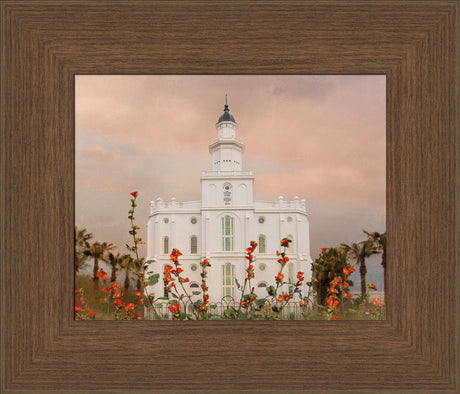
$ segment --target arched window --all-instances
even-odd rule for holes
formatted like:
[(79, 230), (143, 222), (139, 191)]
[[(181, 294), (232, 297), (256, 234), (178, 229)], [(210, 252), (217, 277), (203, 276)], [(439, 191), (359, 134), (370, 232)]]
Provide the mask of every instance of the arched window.
[(190, 284), (190, 288), (193, 289), (199, 289), (200, 286), (199, 285), (197, 282), (193, 282)]
[(260, 236), (259, 234), (259, 240), (258, 245), (259, 249), (259, 253), (266, 253), (266, 239), (265, 235), (261, 234)]
[(234, 298), (234, 266), (229, 263), (226, 263), (226, 264), (222, 266), (223, 270), (223, 297), (225, 297), (228, 301), (230, 298)]
[(292, 241), (290, 242), (287, 250), (288, 253), (293, 253), (294, 249), (293, 240), (293, 236), (291, 235), (289, 235), (286, 237)]
[(190, 246), (191, 254), (197, 254), (197, 236), (192, 236), (190, 242)]
[(169, 237), (167, 236), (166, 235), (163, 239), (163, 252), (164, 254), (168, 254), (169, 252)]
[(267, 282), (261, 281), (263, 282), (259, 282), (257, 285), (258, 288), (266, 288), (267, 286)]
[(233, 218), (229, 216), (226, 216), (222, 218), (222, 247), (223, 251), (233, 251), (233, 247), (234, 243), (233, 241), (234, 235), (234, 222)]
[(294, 265), (293, 263), (289, 263), (287, 268), (288, 268), (287, 282), (289, 285), (288, 284), (289, 295), (293, 296), (294, 286)]

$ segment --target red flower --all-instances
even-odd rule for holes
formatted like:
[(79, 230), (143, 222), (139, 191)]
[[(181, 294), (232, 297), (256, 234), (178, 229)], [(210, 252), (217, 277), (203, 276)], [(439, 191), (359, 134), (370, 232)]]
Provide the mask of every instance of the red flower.
[(129, 312), (133, 309), (134, 309), (135, 306), (134, 303), (130, 303), (126, 306), (125, 307), (125, 312)]
[(178, 304), (174, 304), (176, 305), (169, 305), (168, 308), (172, 313), (176, 313), (180, 311), (180, 305)]
[(174, 282), (171, 282), (167, 288), (167, 292), (168, 291), (175, 285)]
[(137, 197), (138, 192), (136, 191), (134, 192), (129, 193), (132, 195), (130, 196)]
[(119, 299), (116, 300), (116, 305), (118, 306), (123, 305), (123, 301), (122, 301)]
[(137, 291), (136, 294), (137, 297), (141, 297), (142, 293), (139, 291)]
[(340, 319), (336, 316), (333, 316), (332, 319), (333, 320), (337, 320)]
[(286, 255), (284, 258), (285, 263), (286, 262), (290, 261), (289, 260), (289, 259)]
[(107, 286), (106, 288), (105, 286), (102, 290), (102, 292), (107, 292), (108, 290)]
[(329, 249), (325, 248), (321, 248), (322, 253), (323, 252), (325, 252)]
[(178, 267), (176, 271), (179, 275), (181, 272), (183, 272), (183, 269), (179, 267)]
[(135, 319), (139, 319), (140, 317), (138, 313), (134, 313), (133, 316)]
[(346, 298), (349, 299), (351, 298), (351, 294), (347, 294)]
[(187, 276), (184, 280), (184, 282), (189, 282), (189, 278)]
[(276, 278), (281, 281), (284, 279), (284, 275), (280, 272), (279, 272)]
[(248, 306), (249, 302), (250, 301), (243, 301), (242, 303), (241, 301), (241, 306), (245, 307)]
[(75, 312), (78, 313), (81, 311), (81, 307), (79, 306), (75, 306)]
[(290, 240), (287, 238), (283, 238), (281, 241), (281, 246), (288, 247)]
[(203, 260), (202, 264), (205, 266), (209, 266), (210, 264), (208, 260), (206, 259), (204, 260)]
[(252, 248), (247, 248), (246, 251), (248, 254), (252, 254), (254, 251), (254, 249)]
[(371, 283), (369, 285), (368, 283), (368, 288), (373, 290), (377, 290), (377, 288), (375, 284)]

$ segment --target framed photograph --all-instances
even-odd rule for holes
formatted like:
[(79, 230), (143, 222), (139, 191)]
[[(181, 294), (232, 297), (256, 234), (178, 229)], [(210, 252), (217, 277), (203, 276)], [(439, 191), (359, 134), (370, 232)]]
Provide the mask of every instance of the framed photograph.
[[(458, 392), (458, 327), (458, 274), (456, 248), (458, 241), (458, 199), (456, 192), (458, 175), (457, 84), (457, 1), (334, 3), (324, 2), (238, 1), (223, 5), (213, 1), (155, 2), (41, 2), (1, 1), (2, 38), (1, 49), (1, 200), (1, 392), (110, 392), (151, 393), (168, 391), (205, 393), (245, 391), (276, 392), (408, 392)], [(382, 321), (212, 321), (154, 322), (74, 321), (75, 140), (75, 75), (384, 75), (386, 79), (386, 153), (387, 319)]]
[(384, 289), (386, 245), (386, 75), (75, 75), (75, 129), (76, 319), (235, 320), (385, 320)]

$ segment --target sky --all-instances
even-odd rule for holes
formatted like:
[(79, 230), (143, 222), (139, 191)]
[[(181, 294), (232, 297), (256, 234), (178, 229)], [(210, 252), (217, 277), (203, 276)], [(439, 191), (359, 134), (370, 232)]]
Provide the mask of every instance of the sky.
[[(76, 193), (75, 224), (94, 234), (95, 240), (112, 242), (122, 254), (127, 252), (125, 244), (130, 242), (128, 213), (132, 191), (138, 191), (136, 222), (140, 227), (140, 236), (145, 240), (150, 201), (160, 197), (168, 202), (174, 196), (179, 202), (201, 200), (200, 176), (202, 170), (212, 170), (212, 164), (207, 145), (218, 136), (214, 125), (222, 113), (227, 93), (230, 111), (238, 124), (237, 138), (244, 143), (243, 169), (254, 171), (254, 200), (275, 201), (281, 194), (287, 201), (295, 196), (306, 199), (310, 230), (311, 258), (317, 258), (321, 248), (365, 240), (362, 230), (384, 232), (386, 224), (386, 81), (384, 75), (267, 75), (261, 76), (239, 75), (80, 75), (75, 78)], [(384, 288), (379, 256), (368, 261), (368, 280)], [(146, 248), (144, 244), (139, 251), (145, 256)]]

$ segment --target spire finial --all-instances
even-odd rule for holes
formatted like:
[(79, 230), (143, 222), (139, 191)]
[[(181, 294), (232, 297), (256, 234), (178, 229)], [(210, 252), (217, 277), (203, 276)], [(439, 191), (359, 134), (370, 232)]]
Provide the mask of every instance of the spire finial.
[(225, 105), (228, 105), (227, 100), (227, 92), (225, 95)]

